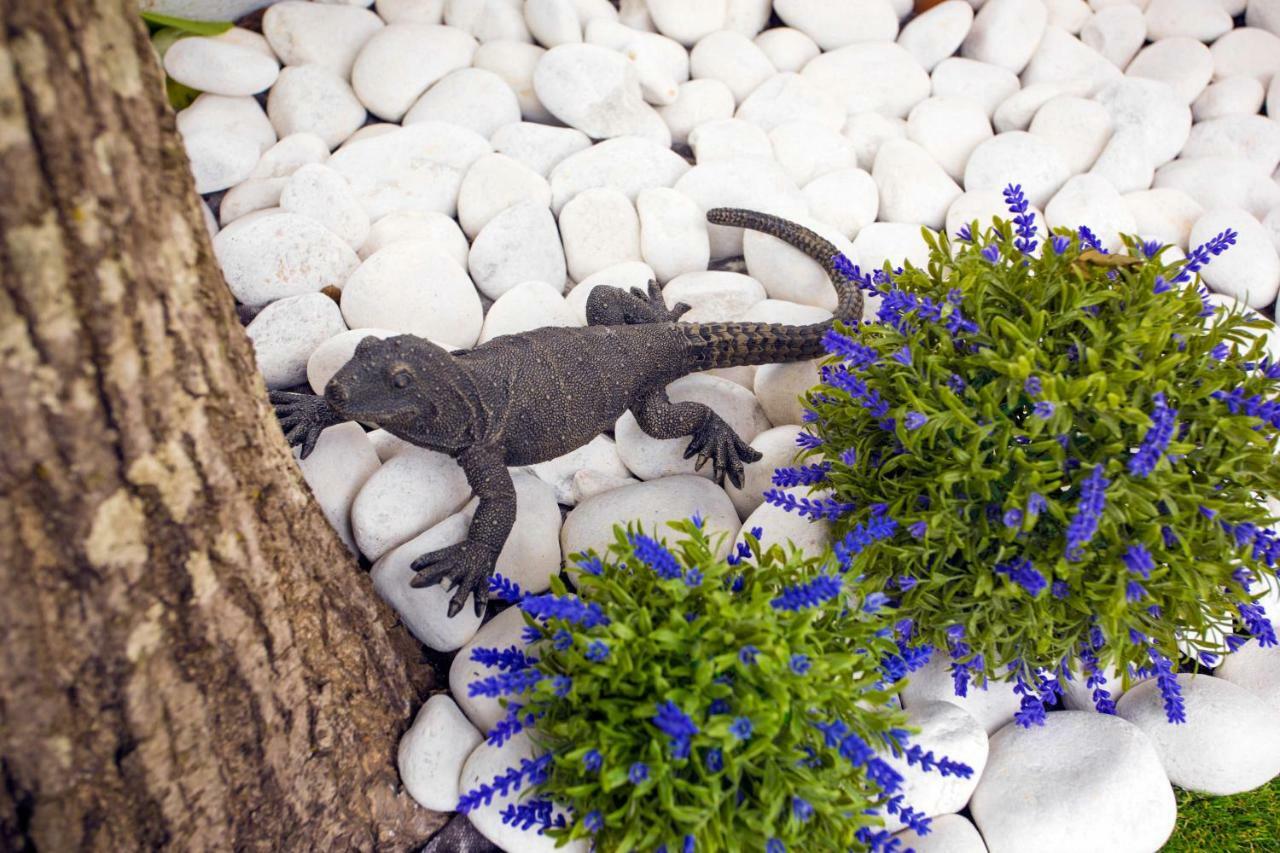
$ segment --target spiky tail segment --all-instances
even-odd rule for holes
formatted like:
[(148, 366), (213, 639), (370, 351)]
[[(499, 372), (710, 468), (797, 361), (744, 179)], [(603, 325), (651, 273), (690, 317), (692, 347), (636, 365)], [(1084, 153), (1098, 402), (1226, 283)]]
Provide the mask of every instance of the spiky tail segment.
[(806, 360), (823, 355), (822, 338), (837, 320), (854, 328), (860, 324), (863, 307), (863, 295), (857, 283), (839, 268), (849, 262), (832, 243), (806, 227), (769, 214), (734, 208), (714, 208), (707, 212), (707, 220), (713, 224), (751, 229), (773, 236), (798, 249), (821, 265), (837, 290), (838, 304), (833, 319), (822, 323), (795, 326), (775, 323), (735, 322), (679, 324), (689, 338), (693, 368), (700, 370), (723, 367), (754, 365)]

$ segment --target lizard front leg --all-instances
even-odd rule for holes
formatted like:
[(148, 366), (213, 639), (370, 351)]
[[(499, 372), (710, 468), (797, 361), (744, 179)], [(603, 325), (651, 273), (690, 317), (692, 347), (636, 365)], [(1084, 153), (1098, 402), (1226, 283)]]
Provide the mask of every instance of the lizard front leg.
[(694, 402), (671, 403), (664, 388), (659, 387), (648, 392), (632, 411), (642, 429), (652, 437), (664, 439), (692, 436), (684, 455), (685, 459), (697, 455), (696, 469), (701, 469), (708, 461), (712, 461), (714, 478), (719, 482), (727, 475), (732, 483), (740, 489), (743, 479), (743, 464), (760, 460), (763, 456), (743, 441), (723, 419), (706, 405)]
[(458, 457), (471, 488), (480, 501), (470, 526), (467, 540), (420, 556), (410, 566), (417, 574), (410, 583), (414, 587), (427, 587), (448, 578), (454, 593), (447, 611), (449, 618), (454, 616), (463, 608), (468, 594), (472, 595), (477, 616), (482, 614), (488, 597), (489, 583), (497, 559), (514, 523), (516, 514), (516, 491), (500, 450), (469, 448)]
[(635, 286), (629, 292), (617, 287), (604, 285), (595, 287), (587, 297), (586, 314), (589, 325), (632, 325), (652, 323), (674, 322), (691, 307), (679, 302), (671, 309), (667, 308), (657, 281), (650, 280), (647, 293)]
[(313, 450), (322, 431), (331, 426), (345, 422), (345, 418), (337, 413), (323, 396), (281, 391), (272, 391), (269, 396), (289, 446), (302, 445), (301, 458), (306, 459)]

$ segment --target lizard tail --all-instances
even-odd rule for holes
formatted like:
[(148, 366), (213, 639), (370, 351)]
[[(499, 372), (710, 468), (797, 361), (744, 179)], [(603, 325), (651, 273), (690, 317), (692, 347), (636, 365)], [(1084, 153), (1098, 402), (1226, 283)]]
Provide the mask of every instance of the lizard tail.
[(715, 208), (707, 211), (707, 220), (713, 224), (751, 229), (776, 237), (798, 249), (821, 265), (837, 290), (838, 304), (832, 320), (820, 323), (796, 326), (774, 323), (752, 322), (731, 322), (679, 324), (688, 337), (695, 370), (807, 360), (824, 354), (822, 339), (837, 320), (853, 328), (860, 324), (863, 307), (863, 295), (857, 283), (841, 269), (848, 268), (849, 261), (832, 243), (809, 229), (784, 219), (764, 213), (734, 208)]

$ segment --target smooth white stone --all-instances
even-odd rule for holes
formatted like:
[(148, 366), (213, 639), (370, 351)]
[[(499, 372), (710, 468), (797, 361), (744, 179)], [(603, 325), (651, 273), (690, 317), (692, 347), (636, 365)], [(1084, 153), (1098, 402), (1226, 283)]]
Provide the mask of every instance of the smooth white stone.
[(908, 123), (903, 119), (887, 117), (874, 112), (851, 114), (842, 132), (849, 139), (855, 152), (857, 165), (864, 170), (871, 171), (881, 146), (887, 141), (893, 139), (907, 140)]
[(965, 697), (956, 696), (949, 661), (945, 654), (935, 651), (926, 665), (912, 673), (901, 695), (903, 705), (908, 711), (938, 701), (951, 703), (967, 712), (991, 735), (1013, 720), (1014, 713), (1020, 708), (1020, 697), (1014, 692), (1012, 683), (988, 680), (985, 689), (969, 683)]
[(578, 496), (574, 481), (578, 474), (588, 472), (619, 480), (629, 478), (629, 472), (618, 454), (614, 440), (602, 434), (579, 448), (554, 459), (532, 465), (528, 468), (536, 476), (553, 489), (556, 502), (570, 507), (577, 503)]
[(1132, 5), (1136, 6), (1140, 9), (1145, 10), (1150, 0), (1088, 0), (1090, 7), (1096, 12), (1117, 5)]
[[(964, 808), (977, 786), (987, 762), (989, 746), (987, 733), (973, 716), (950, 702), (939, 701), (913, 705), (907, 712), (909, 726), (920, 729), (919, 733), (910, 735), (909, 743), (968, 766), (974, 772), (967, 778), (952, 776), (943, 777), (936, 769), (925, 771), (917, 765), (910, 765), (905, 757), (896, 757), (886, 751), (884, 757), (903, 777), (902, 790), (906, 802), (917, 812), (929, 817), (936, 817), (953, 814)], [(886, 829), (897, 831), (905, 827), (899, 817), (885, 812)]]
[(1155, 42), (1140, 50), (1128, 66), (1126, 72), (1127, 76), (1158, 80), (1169, 84), (1185, 103), (1190, 104), (1201, 94), (1209, 83), (1213, 73), (1213, 60), (1209, 49), (1199, 41), (1183, 37), (1174, 37)]
[(532, 38), (525, 23), (520, 3), (515, 0), (446, 0), (444, 12), (444, 24), (469, 33), (482, 43), (497, 40), (512, 40), (530, 42)]
[(642, 259), (653, 269), (658, 282), (665, 283), (684, 273), (705, 270), (709, 261), (710, 249), (707, 221), (701, 209), (689, 198), (673, 190), (665, 188), (650, 188), (640, 192), (636, 199), (640, 231), (640, 248)]
[(420, 806), (440, 812), (447, 812), (456, 808), (460, 794), (459, 781), (464, 763), (473, 750), (483, 741), (483, 735), (470, 723), (449, 695), (440, 693), (432, 696), (420, 708), (411, 726), (400, 739), (397, 755), (397, 763), (402, 785)]
[(1106, 850), (1110, 853), (1150, 853), (1159, 849), (1172, 832), (1176, 818), (1175, 798), (1152, 742), (1143, 732), (1118, 717), (1076, 710), (1048, 713), (1045, 725), (1025, 729), (1010, 723), (991, 738), (987, 767), (970, 803), (970, 811), (989, 848), (994, 852), (1031, 850), (1043, 853)]
[(1021, 84), (1016, 74), (1002, 67), (965, 58), (953, 57), (941, 61), (933, 70), (931, 77), (932, 94), (936, 97), (968, 97), (981, 104), (989, 118), (993, 116), (998, 106), (1019, 90)]
[[(762, 232), (746, 230), (743, 236), (743, 251), (748, 273), (762, 284), (769, 298), (800, 303), (834, 311), (837, 304), (837, 295), (829, 277), (818, 262), (798, 249), (777, 238)], [(798, 220), (799, 224), (809, 228), (828, 240), (847, 256), (854, 250), (851, 241), (832, 227), (805, 217)]]
[(1036, 206), (1043, 206), (1070, 176), (1069, 169), (1057, 149), (1041, 138), (1023, 131), (1015, 131), (995, 136), (975, 148), (966, 166), (963, 184), (966, 190), (1001, 188), (1010, 183), (1020, 183), (1030, 203)]
[(726, 8), (726, 18), (724, 28), (739, 32), (749, 37), (755, 37), (765, 26), (770, 18), (771, 8), (771, 0), (728, 0)]
[(1240, 207), (1246, 209), (1255, 217), (1261, 217), (1280, 204), (1280, 188), (1261, 167), (1254, 163), (1233, 158), (1219, 157), (1182, 158), (1163, 166), (1156, 171), (1155, 186), (1181, 189), (1206, 208), (1223, 207)]
[(1256, 163), (1265, 171), (1272, 173), (1280, 163), (1280, 122), (1262, 115), (1239, 115), (1206, 120), (1194, 125), (1179, 156), (1186, 158), (1220, 156), (1246, 160)]
[[(1059, 682), (1063, 689), (1063, 704), (1067, 710), (1096, 712), (1096, 705), (1093, 699), (1093, 689), (1087, 686), (1087, 678), (1077, 666), (1073, 671), (1073, 678), (1069, 679), (1059, 678)], [(1109, 694), (1112, 701), (1116, 701), (1124, 692), (1123, 683), (1117, 671), (1108, 665), (1103, 672), (1106, 681), (1101, 687)]]
[(811, 37), (823, 51), (829, 51), (857, 42), (889, 42), (897, 37), (899, 29), (898, 16), (888, 0), (848, 0), (838, 3), (816, 3), (809, 0), (774, 0), (774, 11), (783, 22)]
[(366, 240), (359, 250), (360, 258), (365, 259), (380, 249), (395, 242), (411, 241), (426, 245), (446, 255), (465, 268), (469, 249), (466, 238), (455, 221), (441, 213), (425, 213), (410, 211), (390, 214), (374, 223)]
[(329, 380), (351, 359), (358, 344), (367, 337), (385, 338), (395, 336), (395, 332), (383, 329), (359, 328), (340, 332), (324, 341), (313, 350), (306, 364), (306, 379), (315, 394), (322, 395)]
[(1137, 233), (1137, 224), (1122, 197), (1108, 181), (1096, 175), (1082, 174), (1070, 178), (1045, 206), (1045, 216), (1051, 229), (1065, 227), (1074, 230), (1083, 225), (1090, 227), (1104, 246), (1112, 252), (1123, 251), (1124, 245), (1119, 235)]
[(454, 591), (443, 583), (415, 589), (410, 583), (416, 574), (410, 566), (420, 556), (461, 542), (467, 538), (473, 512), (464, 511), (453, 514), (406, 542), (390, 550), (374, 563), (369, 574), (376, 592), (395, 611), (411, 634), (427, 647), (437, 651), (448, 652), (456, 650), (473, 638), (480, 627), (483, 614), (475, 613), (473, 596), (469, 596), (457, 615), (449, 617), (447, 612)]
[(434, 83), (452, 71), (469, 66), (477, 47), (476, 39), (464, 31), (447, 26), (407, 23), (389, 24), (370, 38), (357, 57), (351, 71), (353, 89), (366, 108), (376, 116), (388, 121), (399, 121), (422, 94)]
[(1193, 119), (1197, 122), (1234, 115), (1252, 115), (1261, 111), (1265, 97), (1265, 87), (1255, 78), (1244, 74), (1225, 78), (1208, 86), (1192, 104)]
[(366, 434), (379, 457), (380, 461), (384, 463), (406, 449), (415, 446), (381, 429), (376, 429)]
[(608, 0), (571, 0), (584, 29), (596, 20), (619, 21), (619, 10)]
[(363, 126), (349, 137), (344, 144), (344, 147), (348, 144), (358, 141), (372, 138), (390, 133), (401, 128), (398, 124), (387, 122), (373, 122)]
[(696, 163), (700, 165), (720, 160), (752, 158), (768, 161), (773, 161), (773, 146), (766, 131), (757, 125), (739, 118), (731, 118), (708, 122), (694, 129), (689, 135), (688, 143), (694, 154)]
[(359, 424), (348, 422), (325, 429), (321, 434), (311, 454), (305, 459), (300, 458), (301, 448), (295, 448), (293, 452), (306, 482), (326, 518), (350, 551), (356, 553), (356, 545), (350, 521), (350, 510), (356, 495), (367, 479), (378, 469), (381, 464), (372, 444)]
[(336, 303), (324, 293), (310, 293), (274, 301), (256, 315), (246, 328), (246, 333), (253, 345), (258, 366), (269, 389), (281, 389), (302, 383), (305, 379), (307, 362), (313, 351), (326, 340), (346, 330), (341, 313)]
[(755, 372), (753, 390), (771, 424), (779, 425), (792, 425), (802, 423), (804, 407), (801, 397), (809, 390), (819, 384), (819, 360), (762, 365)]
[(1080, 34), (1087, 21), (1095, 13), (1084, 0), (1042, 0), (1048, 13), (1048, 25), (1059, 27), (1072, 34)]
[(1246, 644), (1226, 656), (1214, 673), (1215, 677), (1236, 684), (1263, 701), (1274, 712), (1280, 711), (1280, 646), (1262, 647), (1257, 639), (1250, 639)]
[(1059, 97), (1085, 94), (1088, 90), (1088, 85), (1085, 81), (1079, 79), (1072, 81), (1036, 83), (1028, 86), (1013, 94), (999, 106), (992, 117), (992, 124), (998, 134), (1016, 130), (1027, 130), (1036, 113), (1049, 101)]
[[(894, 269), (901, 266), (905, 260), (918, 267), (925, 268), (929, 259), (928, 248), (921, 235), (921, 229), (918, 225), (902, 223), (876, 222), (863, 227), (853, 242), (853, 255), (849, 259), (868, 273), (882, 269), (887, 260)], [(864, 318), (871, 306), (867, 304), (864, 308)]]
[(559, 290), (544, 282), (528, 281), (512, 287), (495, 300), (487, 313), (477, 343), (482, 344), (496, 337), (523, 332), (542, 327), (568, 327), (581, 325)]
[(300, 65), (318, 63), (326, 66), (345, 79), (351, 76), (353, 63), (362, 48), (374, 34), (383, 29), (383, 21), (371, 11), (354, 7), (290, 1), (275, 4), (268, 8), (262, 20), (262, 32), (275, 53), (285, 65)]
[(1186, 142), (1191, 127), (1191, 113), (1186, 101), (1167, 84), (1159, 81), (1127, 77), (1108, 86), (1098, 93), (1096, 98), (1111, 114), (1115, 135), (1120, 136), (1124, 130), (1139, 131), (1148, 160), (1156, 167), (1174, 158)]
[(641, 190), (651, 187), (672, 187), (690, 168), (688, 162), (670, 149), (643, 138), (623, 137), (601, 142), (566, 158), (552, 169), (549, 178), (552, 190), (552, 211), (558, 214), (566, 202), (582, 191), (598, 187), (610, 187), (620, 191), (633, 201)]
[(409, 127), (397, 128), (374, 137), (347, 142), (326, 164), (345, 176), (373, 222), (395, 212), (437, 212), (452, 216), (456, 211), (457, 197), (464, 173), (475, 160), (492, 149), (484, 138), (466, 128), (441, 122), (423, 122)]
[(765, 30), (755, 37), (755, 43), (767, 56), (778, 72), (799, 72), (805, 64), (821, 52), (815, 41), (804, 33), (796, 29), (788, 27), (776, 27)]
[[(807, 207), (803, 195), (783, 170), (771, 162), (742, 158), (697, 165), (688, 171), (674, 185), (675, 190), (689, 197), (704, 210), (720, 207), (741, 207), (792, 219), (806, 215)], [(740, 255), (742, 251), (742, 229), (711, 224), (709, 231), (711, 258), (716, 259)]]
[(250, 306), (259, 306), (281, 298), (319, 291), (328, 286), (342, 287), (359, 262), (353, 250), (336, 235), (318, 223), (298, 215), (280, 211), (239, 221), (221, 231), (213, 241), (213, 249), (229, 288), (238, 301)]
[[(798, 548), (808, 557), (815, 558), (820, 556), (831, 547), (832, 537), (831, 522), (824, 520), (814, 522), (772, 504), (761, 503), (746, 517), (734, 541), (734, 547), (745, 541), (745, 535), (753, 529), (761, 528), (763, 532), (762, 543), (765, 547), (775, 544)], [(802, 495), (805, 490), (798, 490)]]
[[(477, 808), (467, 814), (467, 818), (479, 832), (502, 850), (523, 853), (587, 853), (589, 846), (587, 841), (579, 839), (560, 846), (549, 836), (525, 830), (502, 819), (501, 813), (512, 805), (526, 800), (533, 796), (527, 786), (519, 792), (512, 791), (507, 796), (495, 795), (491, 803)], [(522, 759), (531, 759), (541, 752), (534, 747), (527, 731), (521, 731), (500, 747), (494, 747), (485, 742), (476, 748), (464, 764), (459, 784), (460, 790), (469, 791), (481, 784), (489, 784), (513, 767), (520, 767)], [(557, 806), (553, 813), (564, 816), (566, 810)]]
[[(971, 226), (975, 219), (979, 225), (979, 233), (991, 226), (993, 217), (1009, 220), (1011, 216), (1003, 196), (1002, 188), (991, 187), (986, 189), (968, 191), (956, 199), (948, 210), (945, 225), (946, 233), (953, 236), (965, 225)], [(1037, 239), (1042, 245), (1048, 237), (1043, 210), (1032, 204), (1027, 212), (1034, 214)]]
[[(629, 470), (639, 478), (646, 481), (684, 474), (696, 474), (710, 479), (713, 475), (712, 466), (709, 462), (699, 470), (695, 470), (696, 458), (685, 458), (685, 451), (690, 442), (689, 436), (667, 439), (654, 438), (643, 431), (632, 412), (627, 411), (615, 423), (615, 436), (619, 455)], [(729, 424), (741, 439), (748, 442), (758, 433), (770, 427), (769, 419), (751, 392), (728, 380), (702, 374), (692, 374), (681, 378), (667, 386), (667, 394), (672, 402), (694, 401), (707, 405)]]
[(914, 18), (903, 27), (896, 42), (911, 54), (922, 68), (930, 72), (942, 61), (953, 55), (968, 35), (974, 19), (973, 7), (963, 0), (946, 0)]
[(1120, 70), (1101, 54), (1062, 29), (1047, 26), (1039, 47), (1022, 74), (1022, 82), (1024, 86), (1047, 83), (1070, 83), (1082, 86), (1075, 94), (1091, 95), (1122, 76)]
[(1146, 21), (1142, 11), (1136, 6), (1126, 4), (1106, 8), (1097, 13), (1084, 23), (1079, 35), (1081, 42), (1096, 51), (1120, 69), (1125, 69), (1144, 44), (1146, 37)]
[(474, 68), (486, 70), (495, 74), (504, 81), (515, 94), (521, 118), (528, 121), (553, 123), (554, 118), (538, 98), (533, 86), (533, 76), (537, 65), (546, 50), (534, 44), (516, 41), (490, 41), (478, 46), (472, 61)]
[(802, 76), (834, 95), (849, 113), (873, 111), (897, 118), (904, 118), (915, 104), (929, 96), (931, 88), (930, 76), (906, 50), (894, 43), (860, 42), (820, 55), (805, 66)]
[(850, 240), (854, 239), (859, 231), (876, 219), (879, 207), (879, 191), (872, 177), (863, 169), (852, 168), (834, 171), (819, 177), (804, 186), (802, 190), (813, 218), (830, 225)]
[(1276, 247), (1278, 253), (1280, 253), (1280, 205), (1270, 211), (1261, 221), (1271, 237), (1273, 243)]
[(185, 140), (208, 131), (218, 131), (253, 143), (261, 155), (277, 143), (277, 135), (266, 114), (254, 97), (231, 97), (206, 93), (198, 96), (191, 105), (177, 114), (177, 129)]
[(799, 449), (794, 440), (802, 429), (796, 425), (789, 424), (771, 428), (760, 433), (752, 440), (751, 447), (762, 454), (761, 460), (744, 465), (743, 487), (736, 487), (726, 479), (725, 488), (740, 517), (745, 519), (763, 504), (763, 493), (773, 487), (772, 476), (776, 468), (789, 466), (795, 463)]
[(634, 67), (644, 100), (653, 105), (667, 105), (675, 100), (678, 84), (689, 80), (689, 53), (679, 42), (652, 32), (640, 32), (626, 26), (608, 21), (595, 21), (586, 29), (586, 39), (588, 43), (610, 49), (624, 55)]
[(202, 37), (181, 38), (165, 52), (163, 62), (166, 72), (173, 80), (203, 92), (232, 96), (252, 95), (267, 89), (275, 82), (279, 71), (279, 65), (273, 57), (264, 56), (260, 51), (218, 39)]
[(496, 131), (491, 139), (495, 151), (523, 163), (537, 173), (546, 177), (558, 163), (571, 155), (591, 148), (591, 139), (580, 131), (570, 128), (553, 127), (529, 122), (521, 122), (508, 125)]
[(572, 4), (567, 0), (527, 0), (523, 11), (526, 24), (532, 36), (542, 45), (548, 48), (563, 44), (581, 42), (583, 38), (582, 25)]
[(620, 53), (590, 44), (564, 44), (549, 50), (538, 63), (534, 73), (534, 88), (540, 101), (557, 119), (599, 140), (630, 135), (643, 137), (663, 146), (670, 145), (670, 132), (657, 114), (641, 97), (639, 78), (633, 65)]
[(711, 34), (700, 40), (690, 53), (690, 73), (693, 79), (716, 79), (728, 86), (734, 97), (735, 103), (739, 103), (763, 82), (776, 74), (776, 70), (766, 54), (748, 38), (742, 34), (730, 31), (720, 31)]
[(286, 67), (268, 96), (267, 111), (274, 128), (281, 138), (305, 132), (320, 136), (329, 150), (337, 147), (355, 132), (365, 121), (366, 111), (345, 79), (326, 66), (313, 64)]
[(1219, 795), (1235, 794), (1257, 788), (1280, 773), (1280, 740), (1274, 736), (1274, 715), (1263, 700), (1237, 684), (1207, 675), (1177, 674), (1177, 680), (1185, 706), (1186, 723), (1176, 725), (1168, 724), (1161, 694), (1154, 678), (1135, 685), (1118, 702), (1117, 713), (1146, 733), (1153, 743), (1170, 781), (1183, 789)]
[(732, 502), (721, 488), (704, 476), (678, 475), (613, 489), (580, 502), (566, 517), (561, 530), (561, 547), (566, 559), (592, 549), (602, 555), (614, 540), (613, 525), (635, 521), (649, 534), (668, 539), (675, 535), (666, 525), (669, 520), (689, 518), (696, 512), (703, 518), (706, 529), (714, 539), (720, 532), (728, 534), (716, 550), (717, 557), (727, 554), (740, 527), (740, 523)]
[(301, 132), (283, 137), (262, 155), (249, 177), (266, 179), (287, 177), (303, 165), (310, 163), (323, 163), (329, 158), (329, 149), (320, 137), (313, 133)]
[[(958, 814), (939, 815), (931, 821), (929, 833), (923, 837), (910, 830), (905, 830), (894, 835), (904, 846), (918, 853), (989, 853), (980, 833), (969, 820)], [(1084, 0), (1076, 0), (1082, 4)]]
[[(1248, 27), (1233, 30), (1216, 41), (1210, 49), (1214, 67), (1214, 80), (1241, 75), (1253, 76), (1265, 85), (1280, 71), (1280, 28), (1272, 32)], [(1275, 112), (1269, 111), (1269, 115), (1275, 116)]]
[(458, 197), (458, 220), (467, 237), (473, 239), (494, 216), (512, 206), (527, 202), (549, 207), (551, 200), (551, 187), (544, 177), (523, 164), (503, 154), (491, 153), (476, 160), (463, 178)]
[(778, 125), (768, 134), (774, 158), (799, 187), (814, 179), (830, 172), (856, 166), (856, 155), (849, 140), (843, 134), (824, 125), (809, 121), (798, 121)]
[(1190, 245), (1200, 245), (1228, 228), (1235, 230), (1239, 236), (1230, 250), (1215, 258), (1200, 271), (1201, 278), (1214, 290), (1232, 297), (1256, 309), (1271, 305), (1280, 291), (1280, 258), (1268, 232), (1250, 212), (1237, 207), (1211, 207), (1193, 224), (1189, 237)]
[(247, 179), (252, 172), (260, 152), (259, 146), (253, 140), (220, 130), (206, 130), (184, 135), (183, 142), (196, 189), (199, 194), (213, 193), (239, 184)]
[(726, 0), (701, 0), (697, 3), (689, 3), (684, 0), (647, 0), (646, 4), (654, 26), (662, 34), (679, 42), (688, 48), (707, 35), (723, 28), (726, 20), (727, 8)]
[(961, 188), (921, 146), (909, 140), (888, 140), (879, 149), (871, 174), (880, 192), (879, 216), (880, 221), (923, 224), (935, 230), (943, 226), (947, 209), (962, 192)]
[(846, 119), (846, 109), (842, 100), (823, 86), (798, 73), (784, 72), (776, 75), (758, 86), (738, 107), (736, 117), (757, 125), (767, 132), (780, 124), (796, 120), (811, 120), (835, 129), (841, 129)]
[(274, 0), (142, 0), (139, 4), (141, 10), (202, 21), (217, 21), (234, 20), (269, 5)]
[(388, 24), (401, 23), (439, 24), (443, 21), (445, 0), (376, 0), (375, 7), (377, 12)]
[(566, 275), (565, 256), (554, 219), (546, 206), (533, 202), (526, 202), (506, 209), (494, 216), (479, 233), (473, 242), (468, 259), (468, 268), (477, 288), (487, 297), (495, 299), (515, 285), (528, 280), (544, 281), (554, 288), (563, 289)]
[(599, 271), (573, 286), (566, 296), (566, 301), (570, 309), (581, 325), (587, 325), (586, 312), (586, 303), (591, 291), (598, 286), (603, 285), (616, 287), (625, 291), (635, 288), (647, 291), (648, 282), (655, 279), (654, 270), (647, 264), (637, 261), (631, 261), (618, 264)]
[(968, 34), (961, 47), (962, 56), (1002, 67), (1020, 74), (1036, 50), (1047, 26), (1048, 12), (1039, 0), (988, 0), (978, 11)]
[(476, 342), (482, 322), (482, 307), (470, 278), (456, 262), (431, 245), (410, 241), (394, 242), (369, 256), (351, 275), (343, 289), (341, 304), (343, 314), (350, 328), (381, 328), (404, 334), (413, 334), (457, 348), (470, 347)]
[(351, 517), (353, 532), (361, 553), (374, 562), (393, 548), (456, 512), (470, 497), (470, 489), (462, 469), (454, 459), (444, 454), (416, 447), (402, 450), (382, 465), (362, 486), (352, 506)]
[(1136, 232), (1178, 247), (1185, 251), (1189, 249), (1189, 239), (1192, 226), (1204, 212), (1204, 208), (1194, 199), (1183, 191), (1173, 188), (1159, 188), (1127, 193), (1123, 197), (1134, 219)]
[(668, 308), (672, 308), (678, 303), (689, 305), (691, 309), (681, 319), (686, 322), (721, 322), (735, 320), (744, 312), (767, 297), (766, 291), (761, 283), (750, 276), (730, 271), (697, 271), (685, 273), (672, 279), (663, 289), (663, 297)]
[(1057, 149), (1070, 172), (1076, 174), (1087, 171), (1101, 153), (1112, 135), (1112, 119), (1106, 109), (1091, 99), (1063, 95), (1049, 100), (1036, 113), (1030, 124), (1029, 132), (1044, 139)]
[(1200, 0), (1150, 0), (1145, 12), (1148, 36), (1153, 41), (1174, 37), (1189, 37), (1204, 42), (1211, 42), (1231, 30), (1233, 25), (1230, 15), (1217, 3)]
[(993, 135), (991, 124), (981, 105), (969, 98), (953, 97), (932, 97), (922, 101), (912, 108), (907, 120), (907, 134), (909, 139), (924, 149), (935, 162), (942, 167), (951, 178), (958, 180), (963, 177), (964, 167), (974, 148)]
[(641, 481), (629, 475), (622, 477), (616, 477), (589, 470), (582, 470), (575, 473), (572, 480), (572, 493), (570, 502), (571, 506), (608, 491), (635, 484)]
[(734, 96), (726, 84), (717, 79), (698, 79), (679, 84), (675, 100), (671, 104), (659, 107), (657, 111), (671, 132), (673, 142), (678, 144), (687, 143), (691, 131), (708, 122), (731, 119), (734, 111)]
[(740, 314), (736, 319), (745, 322), (759, 322), (780, 323), (786, 325), (804, 325), (827, 322), (831, 319), (832, 313), (824, 309), (785, 300), (766, 299), (754, 304)]
[(1122, 193), (1144, 190), (1151, 187), (1156, 171), (1144, 143), (1142, 130), (1128, 127), (1115, 132), (1091, 167), (1089, 172), (1104, 178)]
[(355, 250), (365, 242), (370, 230), (369, 216), (364, 211), (346, 179), (328, 166), (320, 164), (310, 164), (300, 168), (287, 179), (280, 196), (280, 207), (286, 211), (308, 217), (326, 227)]
[(517, 505), (515, 523), (497, 559), (495, 570), (516, 583), (527, 593), (543, 593), (550, 588), (550, 578), (559, 572), (561, 564), (559, 537), (561, 515), (553, 487), (531, 473), (517, 471), (512, 473)]
[(564, 206), (559, 215), (559, 227), (569, 274), (575, 281), (580, 281), (600, 270), (623, 262), (641, 260), (639, 219), (633, 205), (622, 192), (610, 188), (596, 188), (582, 192)]
[[(509, 607), (481, 626), (480, 630), (456, 654), (449, 668), (449, 689), (453, 698), (470, 721), (484, 734), (507, 714), (499, 699), (485, 696), (469, 696), (468, 687), (472, 682), (498, 674), (498, 668), (485, 666), (471, 659), (471, 650), (478, 647), (504, 649), (514, 646), (523, 650), (528, 646), (523, 637), (523, 630), (526, 624), (520, 607)], [(483, 781), (491, 781), (492, 777)]]
[(1259, 28), (1280, 35), (1280, 0), (1249, 0), (1246, 9), (1245, 21), (1248, 28)]
[(406, 126), (425, 121), (440, 121), (468, 128), (486, 139), (500, 127), (521, 120), (521, 111), (515, 92), (502, 78), (493, 72), (477, 68), (463, 68), (451, 72), (435, 83), (421, 96), (404, 116), (403, 122)]

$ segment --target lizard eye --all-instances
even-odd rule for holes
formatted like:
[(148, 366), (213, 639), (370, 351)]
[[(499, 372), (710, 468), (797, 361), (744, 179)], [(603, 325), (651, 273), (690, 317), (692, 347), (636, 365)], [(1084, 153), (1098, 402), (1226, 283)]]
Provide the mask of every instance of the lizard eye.
[(412, 379), (409, 371), (405, 369), (401, 369), (394, 371), (391, 377), (391, 383), (394, 388), (399, 389), (404, 389), (410, 386)]

